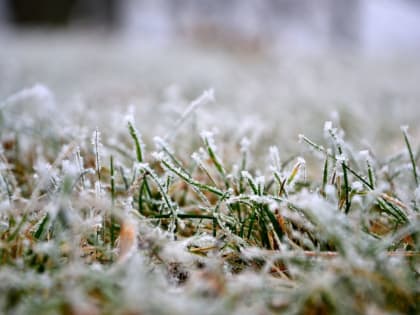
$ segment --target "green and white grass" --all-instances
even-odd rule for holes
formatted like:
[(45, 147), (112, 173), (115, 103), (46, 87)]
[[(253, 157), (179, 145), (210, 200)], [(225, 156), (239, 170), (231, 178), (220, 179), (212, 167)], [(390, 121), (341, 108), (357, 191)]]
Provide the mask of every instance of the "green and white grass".
[[(149, 83), (153, 88), (144, 95), (134, 95), (133, 103), (145, 101), (145, 106), (113, 106), (88, 94), (87, 105), (79, 100), (60, 100), (45, 86), (37, 85), (3, 98), (0, 104), (0, 240), (0, 312), (6, 314), (414, 314), (420, 313), (420, 236), (418, 146), (417, 128), (398, 127), (406, 122), (413, 124), (420, 114), (413, 104), (420, 99), (410, 80), (397, 83), (393, 77), (380, 77), (374, 82), (362, 77), (366, 86), (347, 78), (333, 86), (333, 78), (339, 80), (347, 68), (333, 60), (308, 62), (308, 68), (331, 67), (324, 83), (330, 83), (331, 93), (325, 88), (316, 94), (317, 82), (299, 62), (290, 63), (301, 67), (290, 72), (293, 82), (303, 81), (301, 98), (277, 91), (274, 86), (288, 81), (254, 60), (231, 61), (229, 56), (217, 56), (215, 61), (201, 51), (202, 60), (192, 58), (191, 63), (202, 66), (202, 71), (193, 75), (214, 83), (215, 90), (198, 91), (198, 86), (183, 94), (189, 81), (181, 73), (179, 86), (169, 88), (163, 96), (158, 91), (158, 79), (175, 70), (160, 64)], [(242, 62), (256, 68), (223, 78), (212, 65), (238, 70)], [(338, 111), (329, 116), (333, 101), (338, 99), (341, 91), (351, 105), (338, 106)], [(21, 52), (19, 61), (39, 67), (38, 61), (28, 61), (30, 57)], [(369, 109), (355, 103), (363, 99), (374, 102)], [(399, 79), (395, 63), (383, 63)], [(16, 66), (10, 73), (25, 73), (27, 66)], [(399, 98), (399, 111), (386, 96)], [(364, 72), (359, 59), (353, 74)], [(276, 61), (276, 67), (289, 67), (286, 61)], [(68, 74), (85, 73), (82, 66)], [(306, 105), (302, 100), (310, 101), (313, 93), (314, 106)], [(245, 77), (253, 72), (260, 82)], [(64, 104), (82, 104), (69, 109)], [(84, 62), (77, 58), (71, 61), (79, 65)], [(114, 60), (114, 66), (124, 63)]]

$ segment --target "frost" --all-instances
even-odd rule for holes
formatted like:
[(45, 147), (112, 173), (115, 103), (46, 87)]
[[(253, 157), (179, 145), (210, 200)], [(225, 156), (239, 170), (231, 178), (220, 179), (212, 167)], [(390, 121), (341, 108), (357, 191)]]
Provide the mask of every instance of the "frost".
[(253, 180), (253, 178), (251, 174), (247, 171), (242, 171), (241, 174), (242, 177), (244, 178)]
[(93, 144), (93, 149), (95, 156), (95, 166), (97, 171), (99, 171), (101, 167), (101, 150), (102, 146), (101, 139), (101, 134), (98, 129), (97, 127), (92, 134), (91, 141), (92, 146)]
[(46, 207), (45, 211), (46, 210), (45, 212), (53, 219), (56, 217), (60, 209), (59, 208), (57, 204), (50, 204)]
[(259, 176), (255, 178), (255, 183), (256, 181), (257, 186), (264, 186), (265, 184), (265, 177), (263, 176)]
[(319, 195), (311, 194), (307, 191), (304, 191), (294, 198), (294, 202), (301, 208), (306, 210), (313, 219), (320, 228), (324, 229), (325, 232), (330, 235), (334, 235), (338, 237), (345, 237), (343, 226), (345, 226), (347, 221), (346, 216), (342, 213), (337, 211), (333, 205), (333, 204), (327, 201)]
[(257, 247), (247, 247), (241, 251), (242, 256), (247, 259), (251, 259), (260, 258), (264, 256), (264, 251)]
[(157, 161), (161, 161), (165, 160), (165, 156), (164, 152), (160, 152), (162, 151), (158, 152), (152, 152), (152, 157)]
[(357, 181), (353, 182), (351, 185), (351, 189), (355, 191), (359, 192), (363, 190), (363, 184), (361, 182)]
[(408, 133), (409, 126), (407, 125), (403, 125), (401, 126), (400, 127), (401, 131), (404, 133)]
[(0, 171), (4, 171), (8, 169), (8, 165), (6, 163), (0, 162)]
[(338, 163), (343, 163), (347, 162), (348, 158), (347, 160), (347, 157), (343, 154), (339, 155), (336, 155), (336, 159)]
[(81, 154), (80, 147), (78, 146), (77, 145), (76, 150), (75, 157), (77, 165), (79, 169), (79, 171), (81, 174), (84, 170), (84, 162), (83, 158)]
[(99, 272), (103, 270), (103, 266), (101, 264), (97, 263), (94, 263), (90, 265), (90, 268), (92, 271)]
[(367, 161), (371, 161), (371, 156), (369, 150), (361, 150), (363, 151), (359, 151), (358, 155), (360, 158), (361, 159)]
[(249, 139), (247, 137), (243, 137), (240, 143), (240, 152), (245, 153), (247, 153), (249, 151), (250, 143)]
[(153, 138), (155, 145), (155, 147), (159, 150), (161, 150), (165, 148), (168, 148), (168, 144), (167, 143), (163, 138), (156, 136)]
[(190, 104), (183, 114), (181, 119), (187, 117), (191, 112), (195, 111), (197, 107), (204, 105), (208, 103), (216, 101), (215, 100), (214, 93), (214, 89), (208, 89), (210, 90), (205, 90), (199, 97), (190, 103)]
[(197, 153), (197, 152), (193, 152), (195, 153), (192, 153), (191, 157), (197, 164), (201, 164), (202, 162), (202, 160), (200, 154)]
[(124, 123), (124, 125), (130, 124), (133, 125), (135, 124), (134, 113), (135, 115), (135, 106), (131, 104), (131, 105), (128, 106), (128, 109), (126, 114), (123, 119)]
[(54, 99), (53, 95), (49, 89), (45, 86), (41, 84), (37, 84), (32, 87), (25, 89), (13, 95), (8, 98), (2, 103), (0, 103), (0, 108), (1, 108), (7, 105), (16, 103), (24, 101), (28, 99), (35, 98), (41, 103), (47, 106), (52, 106)]
[(52, 168), (51, 164), (50, 164), (42, 159), (38, 159), (40, 160), (37, 160), (34, 166), (34, 169), (39, 178), (42, 182), (44, 182), (48, 180), (57, 180), (58, 178), (58, 174), (57, 170)]
[(211, 149), (215, 152), (217, 151), (217, 148), (214, 139), (214, 132), (205, 130), (203, 130), (200, 134), (201, 137), (206, 143), (209, 147)]
[[(0, 202), (0, 216), (6, 214), (10, 209), (10, 204), (8, 200), (6, 199), (1, 201)], [(1, 221), (4, 225), (9, 226), (9, 224)]]
[(102, 195), (101, 187), (101, 183), (99, 181), (95, 181), (95, 193), (97, 198), (101, 197)]
[[(130, 50), (128, 55), (122, 46), (111, 52), (145, 61), (111, 65), (99, 74), (113, 73), (115, 82), (86, 76), (87, 67), (73, 67), (74, 58), (64, 69), (77, 72), (86, 102), (72, 106), (74, 100), (66, 101), (67, 87), (58, 76), (55, 58), (42, 57), (52, 65), (33, 68), (30, 63), (39, 59), (38, 46), (33, 56), (21, 49), (15, 75), (4, 72), (4, 92), (17, 85), (27, 69), (41, 73), (58, 88), (60, 102), (56, 103), (51, 92), (43, 86), (35, 86), (13, 95), (0, 104), (0, 231), (4, 255), (0, 268), (0, 310), (9, 304), (9, 312), (20, 314), (68, 312), (78, 314), (116, 313), (173, 314), (243, 314), (304, 313), (313, 309), (349, 313), (377, 308), (374, 313), (415, 313), (416, 276), (409, 259), (389, 256), (404, 254), (418, 246), (415, 236), (418, 224), (417, 208), (420, 203), (420, 188), (414, 184), (412, 169), (400, 130), (392, 131), (390, 122), (416, 121), (415, 108), (389, 106), (383, 111), (383, 89), (392, 85), (392, 95), (404, 100), (415, 100), (418, 94), (415, 84), (399, 84), (397, 67), (391, 67), (395, 83), (378, 75), (373, 85), (363, 86), (369, 79), (344, 81), (330, 79), (344, 63), (325, 60), (331, 66), (317, 67), (300, 59), (295, 63), (273, 63), (273, 69), (286, 69), (275, 77), (255, 63), (255, 73), (240, 71), (249, 58), (234, 60), (218, 54), (194, 58), (176, 51), (164, 55), (138, 56), (143, 50)], [(343, 125), (353, 143), (344, 141), (338, 115), (325, 124), (326, 141), (322, 141), (322, 121), (337, 103), (342, 100)], [(215, 103), (213, 89), (205, 91), (190, 103), (185, 97), (205, 82), (212, 82), (223, 88), (220, 105)], [(100, 65), (125, 59), (100, 49), (103, 53), (94, 55)], [(135, 127), (135, 118), (140, 126), (145, 143), (154, 145), (154, 152), (142, 151), (144, 145)], [(379, 102), (371, 107), (345, 107), (359, 99)], [(351, 209), (345, 207), (346, 185), (350, 185)], [(174, 78), (177, 85), (167, 88), (162, 98), (161, 87)], [(138, 107), (114, 104), (115, 100), (139, 103)], [(385, 297), (400, 291), (398, 304)], [(145, 73), (153, 73), (140, 84), (134, 82)], [(344, 183), (342, 163), (346, 163), (348, 183)], [(363, 298), (351, 293), (354, 287), (360, 288)], [(376, 140), (373, 147), (362, 138)], [(366, 181), (374, 183), (374, 190), (369, 189)], [(203, 130), (201, 143), (196, 131)], [(375, 154), (368, 150), (357, 150), (375, 147)], [(188, 117), (189, 123), (179, 128)]]
[(298, 163), (303, 166), (307, 165), (306, 164), (306, 160), (302, 157), (298, 157), (297, 159), (297, 163)]
[(279, 207), (278, 203), (273, 200), (271, 200), (269, 204), (269, 209), (272, 213), (276, 213), (274, 212), (278, 211)]
[(281, 163), (279, 151), (277, 147), (275, 146), (270, 146), (269, 150), (270, 162), (270, 170), (273, 172), (277, 171), (278, 172), (282, 171), (281, 170)]
[(200, 97), (191, 103), (191, 106), (196, 106), (210, 102), (215, 102), (214, 89), (210, 88), (212, 89), (206, 90), (204, 91)]
[(165, 138), (169, 139), (173, 139), (173, 138), (177, 133), (178, 130), (192, 113), (194, 113), (198, 107), (214, 101), (214, 92), (213, 88), (208, 90), (204, 91), (198, 98), (191, 102), (187, 108), (182, 114), (180, 118), (176, 122), (174, 128), (170, 132), (166, 134)]
[(195, 261), (196, 258), (193, 254), (189, 253), (187, 248), (189, 243), (189, 239), (184, 241), (172, 242), (163, 248), (161, 252), (161, 256), (166, 260), (173, 262), (181, 262), (186, 264), (190, 264)]
[(43, 254), (50, 254), (55, 248), (55, 244), (52, 242), (40, 242), (35, 245), (34, 250), (35, 252)]
[(62, 164), (63, 173), (67, 175), (72, 177), (76, 177), (80, 172), (79, 167), (75, 162), (68, 160), (64, 160), (63, 159)]
[(289, 186), (292, 188), (296, 182), (300, 180), (303, 176), (303, 181), (306, 181), (306, 160), (301, 157), (297, 157), (297, 161), (290, 172), (288, 176), (288, 180), (287, 181)]
[(176, 222), (179, 228), (182, 230), (186, 228), (186, 225), (184, 220), (177, 218)]
[(273, 200), (270, 198), (265, 196), (255, 195), (250, 195), (249, 198), (252, 201), (258, 204), (265, 204), (269, 205), (272, 204)]
[(332, 122), (330, 121), (326, 121), (324, 125), (324, 132), (328, 132), (327, 133), (331, 131), (332, 129), (333, 131)]
[(336, 187), (333, 185), (328, 184), (328, 185), (325, 186), (325, 194), (327, 195), (329, 199), (334, 198), (335, 198), (336, 194)]
[(303, 134), (299, 134), (298, 137), (298, 139), (299, 143), (303, 143), (304, 141), (305, 136)]
[(204, 248), (214, 246), (216, 245), (217, 241), (214, 237), (210, 235), (205, 233), (205, 234), (200, 235), (193, 238), (188, 242), (188, 246), (192, 246), (200, 248)]
[(361, 207), (363, 207), (363, 200), (361, 196), (359, 195), (355, 195), (357, 196), (353, 196), (352, 200), (352, 204), (354, 205), (356, 204), (360, 206)]

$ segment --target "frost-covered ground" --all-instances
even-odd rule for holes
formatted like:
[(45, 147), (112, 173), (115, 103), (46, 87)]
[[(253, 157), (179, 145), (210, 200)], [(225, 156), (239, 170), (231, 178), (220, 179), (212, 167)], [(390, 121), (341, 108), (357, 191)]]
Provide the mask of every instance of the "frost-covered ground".
[(390, 134), (397, 133), (400, 124), (408, 124), (414, 129), (420, 115), (420, 111), (416, 110), (420, 96), (418, 85), (420, 74), (420, 62), (413, 57), (366, 58), (349, 56), (344, 54), (308, 56), (285, 52), (279, 55), (268, 52), (226, 53), (216, 47), (193, 48), (189, 45), (169, 45), (154, 43), (132, 43), (127, 39), (102, 38), (99, 34), (76, 35), (48, 34), (37, 36), (23, 33), (17, 35), (3, 36), (0, 46), (8, 48), (0, 51), (0, 78), (2, 82), (0, 96), (4, 98), (26, 87), (41, 83), (49, 87), (59, 102), (59, 111), (74, 110), (89, 118), (91, 125), (99, 125), (110, 122), (103, 115), (114, 117), (114, 109), (122, 115), (130, 103), (135, 106), (136, 115), (148, 118), (140, 121), (143, 133), (162, 136), (168, 126), (185, 107), (189, 101), (196, 97), (205, 89), (214, 88), (216, 95), (216, 102), (199, 111), (199, 130), (220, 125), (220, 115), (224, 116), (222, 132), (234, 130), (238, 136), (256, 136), (260, 133), (271, 139), (269, 143), (279, 144), (283, 147), (295, 143), (296, 135), (322, 129), (323, 121), (332, 119), (331, 114), (335, 110), (342, 114), (343, 123), (350, 125), (345, 129), (349, 136), (362, 140), (366, 139), (380, 150), (384, 148), (380, 141), (386, 140), (388, 145)]
[(336, 53), (316, 55), (289, 52), (225, 50), (213, 46), (136, 42), (93, 34), (21, 33), (0, 36), (0, 64), (0, 199), (0, 309), (9, 314), (277, 314), (415, 314), (420, 312), (418, 178), (420, 99), (420, 61), (404, 56), (373, 58)]

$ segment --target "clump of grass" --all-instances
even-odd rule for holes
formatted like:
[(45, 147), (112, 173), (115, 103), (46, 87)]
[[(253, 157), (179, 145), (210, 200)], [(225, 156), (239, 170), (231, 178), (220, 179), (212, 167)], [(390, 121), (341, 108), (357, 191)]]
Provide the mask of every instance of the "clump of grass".
[[(379, 313), (384, 314), (414, 314), (419, 312), (419, 257), (420, 225), (415, 191), (418, 187), (416, 160), (407, 132), (403, 128), (403, 139), (409, 152), (389, 158), (374, 159), (372, 152), (357, 152), (344, 138), (344, 130), (327, 122), (324, 143), (318, 143), (305, 136), (300, 136), (306, 156), (281, 156), (277, 147), (267, 149), (268, 165), (252, 165), (249, 140), (242, 140), (235, 150), (223, 151), (223, 142), (210, 132), (193, 135), (187, 141), (202, 143), (187, 153), (180, 154), (170, 145), (171, 139), (155, 138), (156, 150), (147, 150), (133, 119), (129, 120), (119, 148), (112, 144), (95, 129), (91, 143), (85, 138), (74, 144), (68, 135), (57, 132), (50, 136), (63, 145), (54, 162), (48, 162), (43, 150), (15, 149), (1, 136), (0, 183), (1, 204), (0, 221), (0, 308), (4, 313), (27, 314), (85, 313), (124, 314), (132, 312), (142, 314), (228, 313), (353, 314)], [(19, 138), (19, 132), (10, 122), (2, 127), (2, 134), (13, 134)], [(177, 130), (194, 108), (206, 94), (192, 104), (176, 125)], [(36, 145), (43, 146), (37, 139), (28, 137)], [(0, 109), (7, 121), (7, 107)], [(100, 162), (109, 158), (109, 165)], [(406, 179), (414, 175), (414, 182)]]

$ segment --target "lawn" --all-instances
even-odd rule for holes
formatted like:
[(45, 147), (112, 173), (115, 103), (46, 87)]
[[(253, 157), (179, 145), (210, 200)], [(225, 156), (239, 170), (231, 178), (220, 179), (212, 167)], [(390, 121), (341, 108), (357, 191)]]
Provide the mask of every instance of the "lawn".
[(0, 314), (418, 314), (420, 310), (420, 196), (419, 141), (420, 64), (414, 57), (372, 57), (339, 53), (304, 55), (289, 51), (222, 51), (215, 47), (160, 43), (131, 43), (122, 39), (51, 33), (47, 36), (23, 33), (16, 37), (0, 36), (0, 45), (9, 49), (0, 51)]

